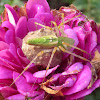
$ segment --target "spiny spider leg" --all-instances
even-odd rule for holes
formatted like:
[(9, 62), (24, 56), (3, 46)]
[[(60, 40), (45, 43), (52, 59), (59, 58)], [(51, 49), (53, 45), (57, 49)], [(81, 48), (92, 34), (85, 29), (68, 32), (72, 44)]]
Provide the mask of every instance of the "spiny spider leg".
[(80, 17), (82, 15), (78, 15), (74, 17), (70, 19), (69, 19), (63, 23), (62, 21), (58, 26), (59, 29), (62, 25), (63, 25), (72, 20), (75, 18)]
[[(76, 47), (73, 45), (63, 42), (61, 43), (64, 45), (66, 45), (72, 47), (85, 53), (91, 55), (89, 53), (84, 50), (83, 50), (80, 48)], [(52, 22), (54, 25), (56, 29), (58, 35), (59, 33), (58, 34), (59, 31), (60, 29), (61, 34), (65, 32), (61, 30), (59, 26), (57, 26), (56, 22), (53, 22), (52, 20)], [(62, 17), (64, 17), (64, 14), (62, 12)], [(63, 23), (62, 25), (64, 26)], [(76, 18), (75, 16), (74, 18)], [(79, 17), (79, 16), (78, 15), (78, 17)], [(63, 19), (64, 21), (64, 18)], [(59, 23), (59, 25), (60, 25), (60, 24)]]
[(51, 55), (50, 59), (46, 68), (46, 72), (42, 83), (44, 82), (46, 75), (51, 63), (54, 55), (57, 49), (57, 47), (54, 47), (54, 48)]
[[(63, 24), (64, 22), (64, 13), (61, 13), (62, 21)], [(62, 25), (62, 32), (64, 32), (64, 25)], [(58, 28), (59, 28), (59, 27), (58, 26)]]
[(69, 46), (81, 51), (89, 55), (91, 55), (89, 53), (84, 50), (80, 48), (76, 47), (73, 45), (63, 42), (61, 43), (64, 45)]
[(71, 52), (65, 49), (61, 46), (59, 46), (59, 49), (62, 51), (72, 55), (81, 59), (85, 61), (86, 61), (90, 62), (91, 61), (83, 57)]
[(35, 57), (25, 68), (18, 77), (14, 80), (10, 86), (11, 87), (22, 74), (27, 70), (34, 61), (34, 60), (38, 59), (36, 58), (44, 54), (44, 51), (40, 51)]
[(48, 26), (43, 25), (39, 23), (35, 22), (35, 24), (36, 24), (43, 27), (47, 29), (52, 30), (52, 28)]
[(59, 37), (60, 33), (59, 35), (59, 30), (56, 22), (52, 21), (51, 22), (53, 25), (54, 23), (54, 28), (56, 32), (55, 31), (56, 35), (57, 36)]

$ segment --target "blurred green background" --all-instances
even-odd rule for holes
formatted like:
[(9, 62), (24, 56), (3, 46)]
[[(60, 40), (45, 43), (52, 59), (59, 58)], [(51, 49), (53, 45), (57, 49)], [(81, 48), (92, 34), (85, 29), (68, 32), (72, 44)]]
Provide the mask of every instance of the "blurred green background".
[[(98, 23), (100, 23), (100, 16), (99, 18), (100, 14), (100, 0), (47, 0), (52, 10), (54, 7), (54, 9), (58, 9), (62, 6), (69, 6), (70, 4), (74, 4), (77, 8), (78, 9), (83, 12), (83, 14), (87, 15), (89, 19), (90, 18), (94, 20)], [(28, 1), (26, 0), (0, 0), (0, 15), (1, 13), (4, 9), (4, 4), (10, 4), (12, 6), (17, 5), (22, 6), (23, 4), (24, 3)], [(91, 94), (85, 97), (85, 100), (100, 100), (100, 88), (97, 89)]]

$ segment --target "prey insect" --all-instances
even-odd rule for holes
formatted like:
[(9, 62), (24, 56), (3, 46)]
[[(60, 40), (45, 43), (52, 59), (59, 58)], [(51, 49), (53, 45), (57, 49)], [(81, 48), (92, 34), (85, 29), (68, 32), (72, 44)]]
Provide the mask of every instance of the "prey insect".
[[(74, 48), (79, 50), (83, 52), (88, 54), (87, 52), (79, 48), (74, 46), (75, 41), (71, 38), (69, 38), (66, 36), (65, 35), (63, 27), (65, 23), (69, 22), (70, 21), (75, 18), (75, 17), (69, 20), (68, 20), (64, 22), (64, 17), (63, 17), (64, 15), (62, 14), (62, 22), (57, 26), (58, 25), (54, 22), (51, 22), (55, 25), (54, 26), (53, 28), (46, 26), (43, 25), (38, 23), (34, 23), (41, 26), (45, 28), (42, 28), (42, 29), (32, 32), (31, 31), (28, 35), (27, 34), (23, 40), (23, 44), (22, 49), (25, 55), (30, 59), (31, 59), (31, 61), (25, 68), (22, 72), (13, 82), (10, 86), (15, 83), (16, 80), (29, 68), (32, 63), (34, 63), (38, 65), (38, 64), (42, 64), (40, 65), (46, 66), (46, 72), (42, 83), (44, 82), (48, 69), (52, 66), (53, 67), (58, 64), (60, 64), (62, 57), (62, 53), (64, 52), (72, 55), (86, 61), (90, 61), (89, 60), (83, 57), (71, 52), (71, 48)], [(76, 16), (76, 17), (80, 17), (82, 15), (80, 15)], [(41, 83), (41, 88), (43, 88), (43, 83), (42, 85)], [(54, 59), (57, 59), (53, 62), (55, 63), (52, 63)], [(39, 61), (40, 62), (36, 61), (36, 60), (37, 58)], [(47, 62), (44, 60), (49, 59)], [(27, 46), (27, 49), (25, 45), (29, 46), (28, 48)], [(60, 33), (61, 31), (61, 36), (59, 35)], [(39, 57), (41, 59), (38, 59)], [(61, 28), (62, 26), (62, 30)], [(27, 51), (29, 52), (26, 52)], [(30, 52), (32, 53), (29, 53)]]

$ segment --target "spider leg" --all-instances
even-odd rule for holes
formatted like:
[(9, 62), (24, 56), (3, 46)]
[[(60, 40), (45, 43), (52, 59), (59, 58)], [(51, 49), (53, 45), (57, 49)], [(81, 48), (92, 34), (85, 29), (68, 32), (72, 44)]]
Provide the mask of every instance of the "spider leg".
[(54, 55), (57, 50), (57, 47), (54, 47), (54, 48), (51, 55), (50, 59), (46, 68), (46, 72), (42, 83), (41, 85), (42, 85), (44, 81), (48, 70), (52, 61)]
[(67, 20), (67, 21), (62, 22), (58, 25), (58, 29), (59, 28), (63, 25), (72, 20), (75, 18), (80, 17), (82, 15), (78, 15), (72, 18)]
[(29, 68), (32, 63), (34, 63), (34, 60), (38, 59), (36, 58), (44, 54), (44, 51), (40, 51), (35, 57), (25, 68), (18, 77), (14, 80), (10, 86), (12, 86), (23, 73)]
[(59, 30), (56, 22), (52, 21), (51, 22), (54, 26), (53, 30), (54, 28), (56, 32), (56, 36), (59, 36)]
[(39, 23), (35, 22), (35, 24), (43, 27), (47, 29), (52, 30), (52, 28), (48, 26), (43, 25)]
[(89, 53), (84, 50), (80, 48), (76, 47), (73, 45), (63, 42), (61, 43), (64, 45), (69, 46), (81, 51), (82, 52), (83, 52), (91, 56)]
[(65, 49), (61, 46), (59, 46), (59, 49), (62, 51), (72, 55), (81, 59), (85, 61), (86, 61), (90, 62), (91, 61), (83, 57), (71, 52)]
[[(64, 33), (64, 24), (62, 26), (62, 27), (57, 26), (57, 23), (53, 21), (50, 22), (54, 25), (54, 29), (56, 30), (56, 34), (57, 36), (61, 35), (59, 36), (63, 35), (58, 32), (60, 31), (62, 33)], [(62, 20), (61, 24), (62, 23), (64, 23), (64, 13), (61, 13)]]
[[(62, 23), (64, 23), (64, 17), (64, 13), (61, 13), (62, 21)], [(60, 31), (63, 32), (64, 32), (64, 24), (62, 26)], [(59, 25), (58, 28), (59, 29), (60, 29)]]

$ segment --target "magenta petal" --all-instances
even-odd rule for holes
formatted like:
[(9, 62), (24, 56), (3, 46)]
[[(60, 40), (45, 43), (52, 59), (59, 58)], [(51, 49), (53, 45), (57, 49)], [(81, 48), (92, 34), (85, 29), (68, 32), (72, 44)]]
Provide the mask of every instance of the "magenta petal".
[(79, 75), (78, 73), (78, 77), (76, 82), (73, 87), (72, 87), (69, 89), (67, 89), (63, 90), (63, 94), (65, 95), (69, 95), (80, 91), (84, 89), (88, 86), (91, 79), (91, 71), (89, 67), (90, 66), (85, 65), (84, 68), (80, 73)]
[[(19, 64), (18, 61), (15, 59), (15, 57), (11, 54), (11, 52), (9, 52), (10, 50), (5, 49), (5, 50), (0, 51), (0, 60), (1, 60), (1, 64), (4, 65), (4, 63), (7, 64), (5, 65), (6, 67), (8, 67), (12, 69), (13, 68), (14, 69), (14, 68), (19, 68), (20, 70), (21, 66), (18, 65)], [(10, 47), (10, 48), (13, 51), (14, 48), (12, 48)], [(15, 67), (13, 68), (13, 67)], [(13, 52), (14, 53), (14, 52)], [(16, 56), (16, 55), (15, 56)], [(7, 66), (6, 65), (7, 65)]]
[(9, 50), (11, 54), (15, 57), (19, 64), (21, 64), (21, 63), (18, 56), (17, 51), (17, 49), (13, 43), (11, 43), (10, 46)]
[(0, 51), (5, 49), (9, 49), (9, 45), (6, 43), (2, 41), (0, 41)]
[(21, 48), (22, 46), (22, 39), (18, 37), (16, 37), (16, 46)]
[[(33, 74), (27, 71), (24, 73), (24, 77), (25, 76), (27, 82), (30, 83), (41, 83), (43, 80), (43, 78), (37, 78), (33, 76)], [(34, 72), (36, 70), (37, 71), (36, 67), (35, 70), (33, 67), (32, 70), (34, 69)]]
[(91, 32), (92, 30), (91, 25), (89, 21), (88, 21), (84, 24), (84, 28), (86, 32)]
[[(44, 11), (45, 9), (45, 12), (50, 12), (50, 8), (46, 0), (40, 0), (42, 1), (38, 0), (28, 0), (26, 7), (26, 10), (29, 18), (33, 18), (34, 17), (34, 8), (35, 10), (36, 11), (38, 12), (39, 11)], [(37, 7), (33, 6), (36, 5), (37, 5)], [(35, 11), (35, 14), (37, 13)], [(42, 6), (42, 10), (41, 9)], [(39, 6), (38, 7), (38, 5), (39, 5)], [(39, 8), (39, 9), (38, 10), (38, 8)]]
[(31, 10), (28, 15), (29, 18), (33, 18), (37, 13), (44, 13), (45, 11), (45, 10), (43, 6), (39, 4), (36, 4), (32, 6)]
[[(57, 69), (59, 66), (59, 65), (55, 67), (48, 70), (47, 73), (46, 72), (46, 70), (38, 71), (33, 74), (33, 77), (31, 81), (31, 82), (40, 83), (42, 82), (44, 77), (45, 77), (45, 72), (46, 74), (46, 76), (47, 76)], [(28, 81), (29, 80), (31, 79), (27, 77)], [(32, 77), (31, 74), (29, 75)], [(56, 80), (55, 78), (53, 81)], [(28, 74), (29, 74), (29, 73), (28, 72)], [(56, 78), (57, 78), (57, 77), (56, 76)], [(45, 78), (45, 80), (46, 80), (46, 79)]]
[(4, 88), (11, 85), (12, 81), (12, 79), (6, 79), (8, 78), (4, 79), (0, 79), (0, 89)]
[(15, 11), (10, 5), (6, 4), (5, 3), (5, 7), (7, 11), (9, 20), (12, 25), (16, 26), (18, 19), (18, 17)]
[(97, 44), (97, 36), (95, 32), (93, 31), (88, 35), (86, 45), (85, 44), (86, 52), (87, 50), (90, 54), (91, 52), (95, 47)]
[(13, 70), (15, 69), (4, 59), (3, 60), (0, 56), (0, 65), (5, 66), (10, 69)]
[(14, 31), (15, 30), (13, 25), (8, 21), (4, 21), (2, 24), (2, 27), (5, 27)]
[(25, 66), (29, 64), (30, 61), (25, 57), (20, 47), (19, 49), (18, 47), (17, 52), (18, 56), (22, 62), (24, 66), (24, 62), (25, 64)]
[(76, 32), (74, 30), (70, 29), (67, 29), (64, 31), (68, 37), (74, 39), (75, 43), (74, 42), (74, 46), (77, 46), (79, 42), (77, 36)]
[(39, 25), (35, 24), (35, 22), (39, 23), (43, 25), (43, 23), (40, 19), (36, 18), (30, 18), (28, 21), (28, 26), (27, 24), (28, 28), (29, 31), (33, 31), (43, 28)]
[(9, 51), (10, 50), (5, 49), (5, 50), (0, 51), (0, 57), (3, 59), (7, 60), (12, 61), (12, 58), (14, 61), (14, 58)]
[(51, 86), (49, 87), (55, 90), (60, 90), (66, 87), (70, 87), (73, 86), (73, 85), (75, 82), (77, 78), (74, 74), (73, 76), (72, 76), (67, 79), (66, 80), (64, 84), (59, 86)]
[(37, 13), (34, 18), (38, 18), (39, 19), (48, 26), (51, 26), (51, 23), (50, 22), (54, 20), (53, 15), (52, 15), (49, 13)]
[(11, 43), (15, 43), (15, 35), (13, 30), (8, 30), (5, 35), (5, 39), (6, 43), (10, 44)]
[(31, 100), (43, 100), (44, 98), (45, 92), (43, 92), (38, 96), (37, 96)]
[(14, 95), (18, 93), (18, 91), (10, 87), (6, 86), (7, 87), (0, 88), (0, 92), (4, 98), (6, 98), (12, 95)]
[(84, 30), (83, 27), (79, 27), (81, 26), (77, 27), (74, 27), (73, 29), (76, 33), (79, 41), (79, 45), (78, 46), (83, 49), (84, 49), (85, 45), (85, 36), (86, 36), (83, 30)]
[(0, 41), (4, 41), (5, 33), (6, 33), (2, 27), (0, 25)]
[(87, 89), (85, 89), (77, 93), (73, 94), (69, 96), (71, 100), (72, 98), (72, 100), (77, 99), (83, 97), (92, 93), (96, 88), (100, 87), (100, 79), (98, 79), (93, 85), (91, 88)]
[(34, 80), (33, 74), (27, 71), (24, 73), (24, 75), (28, 83), (34, 83), (36, 81), (36, 77)]
[(56, 67), (49, 69), (48, 68), (47, 74), (46, 71), (46, 70), (39, 71), (34, 73), (33, 76), (37, 78), (44, 78), (45, 74), (46, 73), (46, 77), (47, 76), (54, 71), (60, 66), (58, 64)]
[(25, 36), (28, 32), (27, 25), (27, 21), (26, 17), (22, 16), (24, 17), (20, 17), (20, 19), (18, 21), (15, 32), (16, 36), (22, 39), (22, 38), (26, 37)]
[[(27, 83), (26, 79), (22, 76), (20, 76), (16, 81), (15, 83), (19, 92), (24, 95), (27, 96), (31, 96), (31, 97), (35, 95), (34, 92), (34, 90), (38, 88), (38, 85), (34, 84), (35, 85), (29, 84)], [(14, 81), (19, 75), (19, 73), (15, 72), (13, 73)]]
[(53, 79), (51, 83), (55, 81), (57, 81), (61, 74), (57, 73), (59, 74), (54, 74), (52, 77)]
[(25, 96), (20, 94), (16, 94), (16, 95), (9, 96), (8, 98), (5, 98), (5, 100), (25, 100)]
[(13, 72), (10, 70), (2, 66), (0, 66), (0, 79), (12, 79), (13, 77), (12, 76)]
[(69, 87), (73, 86), (77, 79), (77, 76), (75, 75), (70, 76), (68, 79), (67, 79), (63, 85), (63, 87)]
[(79, 73), (83, 68), (83, 65), (79, 62), (78, 62), (74, 64), (68, 68), (68, 70), (63, 72), (62, 75), (66, 75)]

